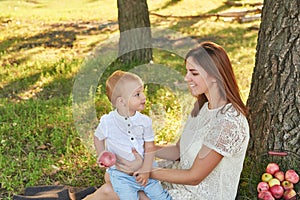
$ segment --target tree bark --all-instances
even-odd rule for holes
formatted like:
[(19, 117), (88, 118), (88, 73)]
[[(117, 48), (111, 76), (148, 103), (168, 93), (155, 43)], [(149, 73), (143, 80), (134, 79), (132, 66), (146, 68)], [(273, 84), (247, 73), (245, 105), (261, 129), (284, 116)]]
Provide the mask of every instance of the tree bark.
[(286, 1), (278, 0), (265, 0), (262, 12), (262, 20), (258, 37), (256, 60), (249, 97), (247, 103), (250, 109), (249, 119), (251, 136), (248, 151), (249, 156), (254, 160), (261, 154), (274, 149), (291, 151), (300, 155), (300, 72), (300, 0), (290, 0)]
[[(238, 195), (236, 199), (243, 199), (243, 196), (257, 198), (256, 186), (261, 179), (262, 172), (264, 172), (268, 162), (280, 162), (281, 167), (285, 168), (294, 167), (295, 170), (299, 170), (300, 142), (300, 36), (300, 0), (264, 0), (261, 23), (258, 37), (256, 57), (250, 92), (247, 102), (250, 111), (248, 117), (250, 129), (250, 140), (239, 187)], [(287, 152), (289, 156), (275, 156), (266, 153), (273, 150)]]
[(150, 23), (148, 7), (146, 0), (117, 0), (118, 6), (118, 20), (120, 33), (119, 52), (119, 59), (124, 63), (138, 62), (139, 63), (148, 63), (152, 58), (152, 48), (143, 48), (146, 47), (151, 47), (152, 38), (151, 35)]

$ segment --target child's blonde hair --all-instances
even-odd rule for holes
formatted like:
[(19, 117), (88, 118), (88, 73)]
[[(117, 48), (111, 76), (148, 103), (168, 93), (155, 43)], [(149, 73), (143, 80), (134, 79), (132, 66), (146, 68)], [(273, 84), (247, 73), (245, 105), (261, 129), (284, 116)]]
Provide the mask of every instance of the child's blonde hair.
[(126, 82), (131, 81), (137, 81), (142, 83), (142, 81), (140, 77), (135, 74), (129, 72), (125, 72), (120, 70), (117, 70), (110, 75), (106, 82), (106, 93), (108, 98), (114, 107), (116, 104), (116, 99), (121, 96), (123, 91), (124, 91), (126, 84)]

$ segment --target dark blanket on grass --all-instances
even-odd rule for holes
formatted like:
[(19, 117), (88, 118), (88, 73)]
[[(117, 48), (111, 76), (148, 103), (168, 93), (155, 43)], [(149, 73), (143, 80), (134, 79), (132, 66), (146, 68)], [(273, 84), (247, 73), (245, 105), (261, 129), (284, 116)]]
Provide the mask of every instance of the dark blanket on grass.
[(88, 195), (96, 191), (97, 188), (95, 187), (82, 188), (66, 186), (31, 186), (33, 187), (29, 187), (25, 188), (24, 194), (18, 195), (14, 195), (12, 200), (64, 200), (80, 200), (87, 196)]

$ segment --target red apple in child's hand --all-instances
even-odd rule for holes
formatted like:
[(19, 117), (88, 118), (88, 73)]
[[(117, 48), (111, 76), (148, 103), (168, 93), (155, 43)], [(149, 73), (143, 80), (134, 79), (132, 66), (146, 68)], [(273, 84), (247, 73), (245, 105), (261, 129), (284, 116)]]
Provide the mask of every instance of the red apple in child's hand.
[(274, 177), (278, 179), (280, 182), (284, 181), (285, 177), (285, 175), (283, 171), (277, 171), (276, 173), (275, 171)]
[(272, 174), (270, 175), (276, 174), (274, 173), (280, 170), (280, 169), (278, 164), (274, 163), (269, 163), (266, 168), (266, 172)]
[(295, 195), (297, 195), (294, 189), (289, 189), (285, 191), (283, 196), (284, 198), (284, 200), (296, 200), (297, 196)]
[(294, 187), (293, 183), (290, 182), (286, 180), (284, 180), (281, 184), (285, 190), (291, 189), (295, 188)]
[(285, 180), (287, 180), (292, 183), (295, 184), (299, 182), (299, 176), (294, 170), (290, 169), (291, 170), (287, 170), (285, 174)]
[(257, 191), (260, 192), (264, 191), (269, 190), (269, 187), (268, 183), (264, 182), (259, 182), (259, 184), (257, 186)]
[(275, 200), (275, 199), (272, 195), (270, 191), (266, 190), (266, 191), (259, 192), (258, 197), (259, 199), (264, 200)]
[(273, 197), (275, 197), (277, 199), (281, 198), (283, 196), (284, 192), (284, 190), (282, 186), (279, 185), (275, 185), (270, 188), (270, 192), (272, 193)]
[(105, 167), (109, 167), (113, 166), (116, 162), (116, 157), (114, 153), (107, 151), (103, 151), (100, 156), (98, 162), (101, 165)]

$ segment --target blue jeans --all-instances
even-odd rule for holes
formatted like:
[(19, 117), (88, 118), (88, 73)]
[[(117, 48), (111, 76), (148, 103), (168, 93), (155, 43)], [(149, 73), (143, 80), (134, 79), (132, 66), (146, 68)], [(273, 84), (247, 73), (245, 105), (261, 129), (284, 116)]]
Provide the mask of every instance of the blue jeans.
[(118, 195), (120, 199), (121, 200), (138, 200), (138, 191), (144, 191), (147, 196), (152, 200), (172, 200), (172, 198), (167, 191), (162, 188), (162, 186), (159, 181), (153, 179), (149, 179), (147, 185), (144, 187), (137, 183), (134, 176), (131, 176), (115, 169), (110, 168), (106, 171), (109, 173), (111, 182), (114, 190)]

